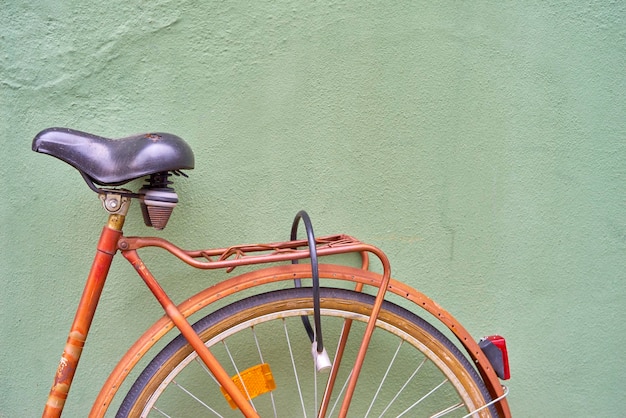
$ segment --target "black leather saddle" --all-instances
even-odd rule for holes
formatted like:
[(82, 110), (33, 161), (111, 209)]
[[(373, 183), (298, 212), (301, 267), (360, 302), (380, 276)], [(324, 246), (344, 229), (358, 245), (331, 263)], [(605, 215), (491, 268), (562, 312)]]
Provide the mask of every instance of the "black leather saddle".
[(165, 133), (147, 133), (119, 139), (109, 139), (66, 128), (49, 128), (36, 135), (32, 144), (32, 149), (37, 152), (51, 155), (69, 164), (91, 179), (95, 184), (110, 186), (117, 186), (138, 178), (152, 174), (194, 168), (194, 154), (188, 144), (178, 136)]

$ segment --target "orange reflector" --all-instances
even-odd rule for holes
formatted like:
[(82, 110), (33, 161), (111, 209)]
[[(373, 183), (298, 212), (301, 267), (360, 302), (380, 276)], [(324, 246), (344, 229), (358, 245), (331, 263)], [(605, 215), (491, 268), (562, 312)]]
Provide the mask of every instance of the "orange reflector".
[[(232, 380), (242, 393), (250, 400), (264, 393), (274, 390), (276, 386), (269, 364), (264, 363), (249, 368), (232, 377)], [(232, 398), (221, 386), (220, 388), (222, 392), (232, 409), (238, 409)]]

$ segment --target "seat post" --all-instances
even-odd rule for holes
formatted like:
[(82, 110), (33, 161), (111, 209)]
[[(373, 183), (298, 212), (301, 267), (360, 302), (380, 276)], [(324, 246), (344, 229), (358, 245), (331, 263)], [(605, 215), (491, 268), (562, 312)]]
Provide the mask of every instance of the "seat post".
[(105, 208), (109, 213), (107, 224), (103, 228), (97, 245), (97, 249), (67, 340), (43, 414), (43, 418), (59, 417), (62, 412), (86, 339), (114, 256), (118, 249), (118, 242), (122, 235), (122, 229), (131, 198), (110, 191), (100, 196)]

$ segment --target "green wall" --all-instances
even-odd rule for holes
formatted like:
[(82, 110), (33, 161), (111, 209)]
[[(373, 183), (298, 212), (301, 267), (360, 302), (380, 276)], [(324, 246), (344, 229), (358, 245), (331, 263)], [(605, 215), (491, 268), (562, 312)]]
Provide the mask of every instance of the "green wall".
[[(48, 126), (66, 126), (110, 137), (157, 130), (175, 133), (186, 139), (196, 151), (196, 169), (176, 187), (183, 200), (166, 230), (158, 234), (189, 248), (285, 239), (293, 216), (302, 207), (310, 212), (318, 233), (346, 232), (382, 247), (392, 259), (394, 276), (424, 291), (456, 315), (476, 337), (497, 332), (507, 335), (512, 366), (510, 402), (515, 416), (623, 416), (626, 397), (626, 305), (626, 124), (625, 117), (626, 3), (618, 1), (431, 2), (261, 1), (5, 1), (0, 8), (0, 173), (2, 180), (0, 228), (0, 418), (39, 416), (52, 379), (104, 215), (95, 196), (71, 167), (30, 151), (31, 138)], [(160, 314), (126, 262), (117, 259), (68, 404), (68, 417), (83, 416), (104, 378), (139, 331)], [(175, 293), (202, 287), (188, 270), (176, 279), (173, 265), (156, 260)], [(135, 205), (125, 232), (146, 233)]]

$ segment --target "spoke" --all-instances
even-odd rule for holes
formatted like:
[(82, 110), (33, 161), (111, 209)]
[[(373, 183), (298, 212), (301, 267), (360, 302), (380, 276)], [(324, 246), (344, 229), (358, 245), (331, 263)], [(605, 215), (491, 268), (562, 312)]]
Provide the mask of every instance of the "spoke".
[(410, 382), (417, 374), (421, 369), (424, 364), (425, 364), (427, 359), (425, 358), (424, 358), (404, 384), (382, 412), (379, 417), (382, 417), (404, 390)]
[(368, 416), (374, 404), (391, 369), (396, 359), (400, 349), (404, 341), (400, 339), (400, 342), (391, 360), (390, 361), (385, 373), (384, 374), (379, 385), (367, 410), (365, 416), (366, 417)]
[[(195, 360), (201, 367), (204, 371), (213, 381), (218, 388), (218, 390), (221, 386), (215, 377), (211, 372), (206, 365), (201, 359), (198, 355), (197, 357), (196, 355)], [(211, 408), (207, 406), (214, 414), (220, 417), (222, 416), (217, 412)]]
[(201, 400), (184, 387), (180, 385), (175, 381), (172, 381), (172, 385), (173, 384), (188, 395), (189, 396), (217, 416), (221, 418), (223, 418), (220, 414)]
[(399, 417), (404, 415), (410, 410), (427, 398), (442, 386), (449, 381), (446, 378), (445, 380), (435, 387), (429, 392), (417, 401), (398, 416)]
[(206, 373), (206, 374), (210, 376), (216, 385), (220, 386), (219, 382), (217, 380), (213, 374), (204, 363), (198, 355), (197, 357), (196, 355), (195, 360), (202, 368)]
[(503, 399), (508, 396), (509, 391), (508, 387), (504, 386), (503, 385), (504, 392), (501, 396), (497, 398), (475, 410), (464, 416), (463, 418), (467, 418), (482, 410), (487, 408), (492, 405), (502, 400)]
[(257, 349), (261, 363), (265, 363), (263, 357), (259, 342), (256, 333), (256, 331), (253, 325), (250, 328), (254, 338)]
[(451, 406), (446, 409), (439, 412), (431, 416), (431, 418), (439, 418), (459, 409), (464, 407), (464, 405), (462, 402), (455, 405)]
[[(260, 360), (262, 364), (265, 363), (260, 346), (256, 333), (254, 326), (251, 326), (250, 328), (253, 334), (256, 345), (259, 355)], [(273, 391), (268, 392), (270, 395), (272, 406), (274, 413), (274, 417), (277, 418), (277, 409), (275, 403), (274, 395)]]
[(155, 406), (153, 406), (152, 409), (158, 412), (162, 415), (168, 418), (170, 418), (172, 417), (168, 415), (164, 412), (159, 409)]
[(327, 415), (332, 416), (334, 411), (342, 397), (345, 390), (347, 386), (353, 371), (351, 370), (346, 379), (337, 398), (336, 399), (330, 412), (330, 413)]
[(283, 318), (283, 325), (288, 346), (292, 364), (294, 375), (296, 381), (296, 385), (298, 390), (301, 404), (304, 418), (306, 418), (306, 411), (303, 397), (298, 377), (295, 361), (293, 353), (287, 328), (286, 322)]
[(245, 394), (253, 409), (256, 411), (256, 409), (252, 400), (250, 396), (244, 380), (241, 376), (240, 372), (230, 351), (225, 341), (226, 340), (221, 341), (229, 357), (238, 377), (241, 384), (244, 390)]

